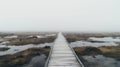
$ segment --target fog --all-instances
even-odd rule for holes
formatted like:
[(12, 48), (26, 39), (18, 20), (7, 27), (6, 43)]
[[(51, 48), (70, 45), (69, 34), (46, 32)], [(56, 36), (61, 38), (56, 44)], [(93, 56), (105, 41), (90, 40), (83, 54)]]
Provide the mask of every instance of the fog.
[(120, 0), (0, 0), (0, 31), (96, 31), (101, 32), (99, 31), (110, 32), (120, 32)]

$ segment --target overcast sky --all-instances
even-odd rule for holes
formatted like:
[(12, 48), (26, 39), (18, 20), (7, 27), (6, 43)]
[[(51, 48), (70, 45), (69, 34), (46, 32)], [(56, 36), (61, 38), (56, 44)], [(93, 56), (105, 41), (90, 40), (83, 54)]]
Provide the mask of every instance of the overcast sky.
[(0, 31), (111, 31), (120, 32), (120, 0), (0, 0)]

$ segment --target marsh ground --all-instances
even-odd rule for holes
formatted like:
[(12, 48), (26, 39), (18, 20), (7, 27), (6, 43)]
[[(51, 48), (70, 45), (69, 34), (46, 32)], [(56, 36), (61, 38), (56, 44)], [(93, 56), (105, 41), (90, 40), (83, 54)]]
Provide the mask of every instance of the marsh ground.
[(1, 33), (0, 34), (0, 67), (44, 67), (46, 61), (48, 57), (49, 53), (51, 49), (50, 47), (52, 46), (54, 41), (56, 38), (57, 34), (55, 33), (40, 33), (36, 32), (38, 33), (32, 32), (34, 33), (3, 33), (5, 34)]
[(120, 34), (118, 33), (64, 33), (64, 35), (69, 43), (70, 43), (70, 46), (73, 47), (73, 48), (78, 56), (79, 58), (85, 66), (86, 67), (120, 67)]

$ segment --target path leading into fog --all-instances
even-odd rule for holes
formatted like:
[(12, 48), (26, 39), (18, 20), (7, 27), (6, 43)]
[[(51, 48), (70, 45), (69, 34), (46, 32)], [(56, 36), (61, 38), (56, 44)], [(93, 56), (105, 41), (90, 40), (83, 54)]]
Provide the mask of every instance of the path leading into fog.
[(63, 33), (59, 33), (58, 36), (58, 37), (55, 42), (55, 46), (54, 44), (52, 52), (49, 62), (48, 67), (81, 67), (76, 58), (73, 52), (66, 41), (65, 37), (61, 34)]

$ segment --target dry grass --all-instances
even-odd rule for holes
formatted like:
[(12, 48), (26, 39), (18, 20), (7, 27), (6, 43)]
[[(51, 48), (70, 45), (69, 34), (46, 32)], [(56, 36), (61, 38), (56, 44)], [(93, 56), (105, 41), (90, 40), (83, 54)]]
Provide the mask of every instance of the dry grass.
[[(84, 55), (103, 55), (107, 57), (115, 58), (115, 59), (120, 60), (120, 47), (119, 46), (106, 46), (106, 47), (105, 46), (104, 47), (97, 47), (98, 48), (94, 47), (96, 49), (98, 50), (86, 51), (86, 49), (88, 49), (88, 47), (76, 47), (76, 48), (74, 48), (75, 52), (79, 55), (81, 56), (84, 56)], [(98, 51), (99, 50), (99, 51)]]
[(4, 47), (0, 47), (0, 51), (5, 51), (9, 49), (10, 48)]
[(18, 67), (18, 64), (20, 66), (30, 62), (31, 59), (36, 56), (40, 56), (42, 54), (46, 54), (44, 55), (48, 56), (50, 49), (51, 48), (31, 48), (26, 50), (12, 55), (8, 55), (0, 56), (0, 67)]
[(113, 47), (107, 46), (109, 47), (99, 47), (99, 48), (103, 53), (110, 52), (120, 52), (120, 47), (116, 46), (118, 47), (114, 46), (111, 46)]
[(9, 45), (23, 45), (32, 44), (36, 44), (49, 43), (54, 42), (55, 38), (56, 39), (55, 35), (54, 37), (40, 38), (18, 38), (9, 40), (8, 46)]

